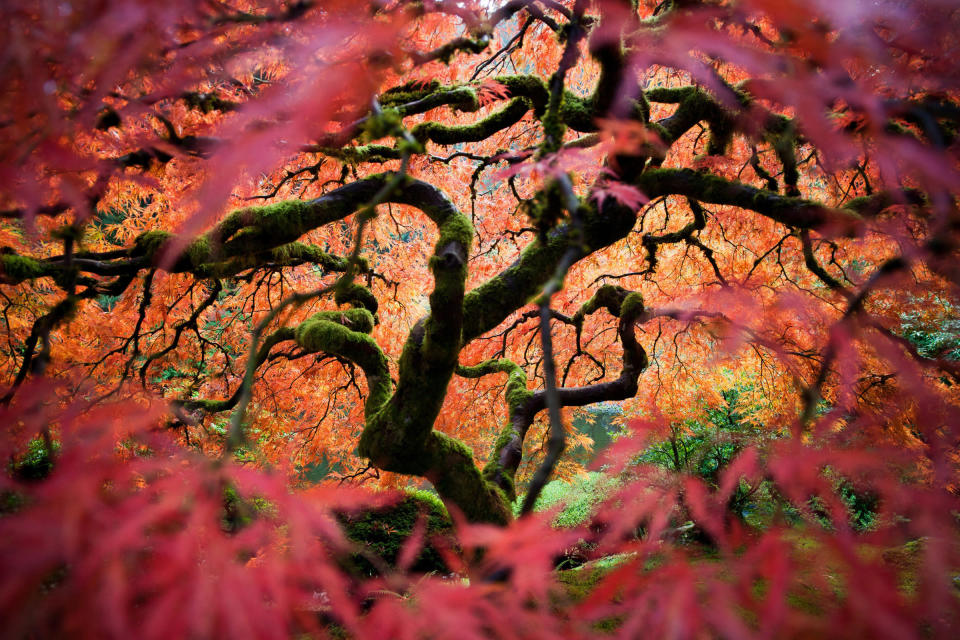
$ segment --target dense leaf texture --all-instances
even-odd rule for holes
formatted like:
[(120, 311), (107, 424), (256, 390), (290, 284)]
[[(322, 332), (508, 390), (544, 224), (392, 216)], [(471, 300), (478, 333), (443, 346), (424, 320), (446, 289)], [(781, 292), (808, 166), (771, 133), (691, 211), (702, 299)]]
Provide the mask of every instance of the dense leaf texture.
[(0, 10), (6, 31), (0, 56), (0, 293), (3, 459), (9, 462), (0, 482), (0, 611), (9, 637), (340, 637), (375, 638), (592, 637), (953, 637), (958, 621), (960, 383), (960, 156), (960, 14), (953, 0), (847, 2), (764, 0), (414, 2), (11, 0)]

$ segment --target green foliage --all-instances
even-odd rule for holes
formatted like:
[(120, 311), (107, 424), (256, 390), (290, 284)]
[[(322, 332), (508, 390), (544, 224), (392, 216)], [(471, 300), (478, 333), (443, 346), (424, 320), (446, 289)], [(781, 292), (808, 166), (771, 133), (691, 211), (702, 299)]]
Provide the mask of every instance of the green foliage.
[[(722, 392), (723, 401), (716, 406), (706, 407), (701, 417), (673, 426), (666, 440), (651, 447), (638, 458), (637, 462), (656, 465), (678, 472), (694, 475), (715, 489), (719, 486), (723, 470), (746, 448), (780, 436), (756, 422), (751, 417), (755, 410), (745, 398), (752, 389), (751, 384), (740, 384)], [(742, 479), (727, 503), (728, 511), (750, 526), (763, 529), (777, 518), (785, 518), (788, 523), (798, 524), (804, 519), (800, 508), (789, 503), (768, 480), (751, 485)], [(875, 527), (878, 504), (877, 496), (868, 489), (857, 485), (828, 467), (822, 471), (830, 481), (835, 494), (847, 508), (849, 526), (856, 531), (865, 531)], [(821, 497), (811, 496), (804, 506), (823, 527), (832, 528), (834, 524)]]
[(233, 486), (228, 485), (223, 488), (223, 510), (221, 516), (221, 526), (226, 533), (235, 533), (248, 526), (261, 514), (269, 514), (276, 509), (268, 500), (258, 496), (250, 497), (241, 496)]
[(156, 379), (156, 381), (166, 381), (189, 377), (189, 373), (180, 370), (173, 366), (169, 366), (162, 370), (160, 374)]
[[(877, 526), (877, 511), (879, 507), (879, 499), (876, 493), (866, 488), (858, 486), (838, 473), (832, 467), (826, 467), (822, 473), (831, 481), (835, 495), (846, 508), (847, 516), (847, 523), (854, 531), (861, 532), (870, 530)], [(834, 522), (827, 509), (824, 500), (817, 496), (813, 496), (808, 501), (806, 506), (810, 509), (818, 523), (823, 527), (830, 530), (834, 530)], [(799, 521), (799, 516), (794, 509), (787, 507), (787, 515)]]
[(444, 537), (452, 535), (452, 524), (445, 507), (436, 494), (422, 490), (408, 490), (400, 501), (387, 507), (338, 517), (348, 538), (363, 549), (349, 558), (348, 563), (353, 571), (367, 575), (377, 575), (379, 564), (390, 567), (395, 566), (401, 551), (419, 521), (423, 520), (425, 526), (422, 547), (411, 568), (413, 571), (448, 573), (449, 569), (432, 541), (437, 536)]
[[(48, 477), (54, 468), (55, 458), (61, 446), (58, 442), (35, 438), (29, 442), (26, 451), (22, 454), (12, 459), (7, 466), (7, 472), (13, 478), (22, 482), (32, 483), (41, 481)], [(0, 516), (18, 511), (26, 502), (26, 496), (19, 490), (2, 490), (0, 494)]]
[[(600, 472), (589, 472), (568, 482), (563, 480), (556, 480), (546, 484), (537, 500), (534, 509), (540, 511), (560, 507), (560, 511), (556, 515), (553, 522), (556, 527), (572, 527), (585, 523), (592, 515), (596, 507), (617, 485), (617, 481)], [(515, 502), (515, 509), (519, 511), (522, 500)]]
[[(623, 554), (617, 554), (577, 568), (557, 572), (557, 581), (562, 588), (565, 596), (574, 602), (580, 602), (587, 599), (602, 579), (630, 556)], [(618, 616), (610, 616), (593, 624), (594, 631), (601, 635), (611, 635), (619, 629), (623, 622), (622, 617)]]
[(934, 313), (922, 313), (918, 311), (911, 311), (901, 315), (901, 335), (915, 346), (920, 355), (931, 358), (943, 358), (951, 360), (960, 360), (960, 309), (946, 301), (918, 301), (926, 306), (934, 305)]
[(573, 419), (572, 428), (578, 432), (589, 437), (593, 442), (592, 451), (579, 446), (571, 450), (569, 454), (574, 460), (587, 464), (591, 462), (605, 449), (613, 442), (621, 427), (613, 421), (621, 412), (619, 406), (612, 404), (602, 404), (588, 409), (580, 413)]
[(331, 473), (343, 473), (344, 469), (342, 463), (332, 461), (326, 452), (322, 452), (319, 458), (301, 466), (299, 464), (297, 468), (300, 481), (306, 484), (316, 484), (320, 482)]
[[(95, 233), (100, 235), (104, 239), (111, 244), (120, 247), (126, 246), (119, 234), (120, 226), (130, 215), (130, 207), (124, 207), (122, 208), (111, 208), (104, 212), (98, 212), (91, 221), (91, 226)], [(140, 207), (145, 207), (150, 203), (149, 199), (143, 199), (140, 203)]]
[(13, 461), (9, 466), (9, 470), (14, 477), (22, 481), (38, 481), (47, 477), (53, 469), (55, 456), (60, 447), (59, 443), (54, 441), (47, 442), (43, 439), (35, 438), (29, 442), (26, 452)]
[(761, 426), (750, 419), (753, 409), (742, 398), (750, 389), (749, 385), (745, 385), (722, 391), (723, 402), (713, 407), (706, 407), (702, 417), (671, 426), (670, 433), (665, 441), (651, 447), (639, 458), (637, 462), (658, 464), (674, 471), (691, 473), (713, 484), (717, 482), (722, 469), (726, 467), (740, 451), (751, 444), (757, 444), (766, 436)]
[[(747, 447), (761, 444), (765, 441), (779, 436), (752, 419), (757, 407), (751, 405), (748, 397), (753, 388), (750, 382), (737, 381), (732, 387), (721, 392), (722, 401), (714, 406), (705, 406), (701, 417), (672, 425), (665, 441), (649, 447), (636, 462), (661, 466), (675, 472), (692, 474), (714, 489), (719, 488), (722, 472)], [(765, 527), (784, 506), (765, 481), (752, 485), (742, 480), (727, 501), (727, 512), (752, 526)], [(692, 539), (700, 539), (702, 531), (692, 530)]]
[(879, 499), (876, 493), (868, 490), (860, 490), (845, 481), (839, 485), (838, 490), (840, 496), (847, 508), (849, 514), (851, 527), (856, 531), (867, 531), (873, 529), (877, 524), (877, 510), (879, 506)]
[(603, 577), (611, 569), (607, 567), (602, 568), (591, 565), (558, 572), (557, 577), (558, 582), (562, 585), (567, 596), (576, 602), (584, 600), (592, 591)]
[(242, 499), (233, 487), (228, 486), (223, 489), (223, 511), (221, 517), (221, 526), (224, 531), (232, 533), (238, 531), (252, 523), (254, 516), (253, 510), (251, 506), (247, 501)]
[(213, 420), (207, 427), (208, 431), (219, 436), (226, 436), (228, 429), (228, 423), (221, 419), (219, 420)]
[(103, 312), (110, 312), (114, 308), (120, 299), (120, 295), (113, 295), (103, 294), (96, 297), (96, 302)]

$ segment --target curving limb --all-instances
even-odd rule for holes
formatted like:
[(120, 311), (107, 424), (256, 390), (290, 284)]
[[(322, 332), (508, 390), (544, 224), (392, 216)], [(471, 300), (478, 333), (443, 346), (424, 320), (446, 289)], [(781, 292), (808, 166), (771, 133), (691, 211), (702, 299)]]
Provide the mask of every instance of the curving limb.
[[(615, 380), (578, 387), (560, 387), (555, 390), (560, 407), (584, 406), (598, 402), (622, 400), (633, 397), (637, 393), (639, 377), (649, 364), (646, 352), (636, 339), (635, 326), (645, 313), (641, 295), (610, 285), (604, 285), (567, 321), (580, 329), (586, 316), (604, 309), (617, 320), (617, 331), (623, 350), (621, 374)], [(523, 443), (529, 429), (538, 414), (547, 408), (547, 390), (532, 391), (527, 388), (528, 382), (526, 374), (520, 366), (508, 359), (487, 360), (475, 366), (460, 366), (456, 373), (462, 377), (473, 378), (499, 373), (508, 373), (505, 393), (508, 410), (508, 419), (497, 438), (490, 458), (483, 471), (485, 477), (500, 488), (511, 501), (516, 499), (515, 475), (522, 459)], [(529, 488), (524, 508), (535, 502), (542, 484)]]
[[(471, 521), (508, 522), (527, 432), (541, 411), (551, 411), (550, 454), (528, 488), (524, 510), (529, 510), (563, 448), (560, 409), (634, 397), (649, 359), (635, 336), (636, 324), (657, 318), (691, 319), (690, 313), (675, 309), (647, 310), (639, 293), (605, 284), (573, 313), (559, 302), (565, 276), (598, 253), (622, 241), (637, 254), (603, 277), (657, 287), (672, 244), (697, 263), (695, 280), (702, 289), (763, 287), (766, 266), (852, 324), (896, 333), (870, 316), (873, 290), (918, 266), (956, 283), (956, 202), (911, 188), (874, 192), (876, 158), (867, 157), (877, 134), (947, 150), (954, 148), (959, 110), (946, 95), (887, 100), (868, 118), (853, 105), (829, 109), (866, 151), (853, 167), (835, 172), (838, 197), (828, 199), (810, 185), (820, 159), (799, 110), (780, 109), (756, 83), (731, 84), (657, 58), (653, 46), (676, 19), (693, 19), (698, 3), (668, 0), (647, 20), (637, 18), (637, 6), (621, 14), (554, 0), (511, 0), (485, 17), (456, 3), (376, 8), (385, 17), (402, 10), (448, 13), (464, 21), (456, 36), (425, 53), (400, 47), (379, 52), (378, 70), (484, 53), (514, 15), (517, 33), (480, 63), (466, 82), (403, 82), (339, 110), (332, 126), (317, 126), (286, 147), (297, 153), (275, 182), (197, 237), (185, 238), (161, 229), (140, 233), (127, 247), (88, 252), (80, 244), (83, 206), (95, 213), (108, 183), (119, 175), (172, 170), (177, 160), (214, 160), (226, 141), (180, 131), (160, 110), (142, 116), (161, 133), (155, 142), (139, 140), (99, 164), (73, 202), (59, 194), (31, 207), (5, 202), (0, 217), (6, 222), (76, 215), (42, 250), (0, 248), (0, 285), (47, 301), (29, 309), (20, 342), (9, 347), (11, 397), (29, 376), (43, 374), (59, 335), (85, 303), (124, 294), (134, 320), (84, 367), (89, 379), (109, 368), (107, 358), (120, 359), (117, 390), (132, 376), (151, 389), (150, 371), (195, 347), (198, 361), (192, 394), (210, 360), (223, 357), (222, 376), (243, 380), (225, 399), (182, 399), (183, 410), (202, 412), (234, 411), (227, 450), (242, 440), (244, 411), (257, 376), (300, 357), (330, 358), (348, 368), (355, 391), (366, 385), (358, 452), (377, 469), (425, 477)], [(422, 212), (439, 234), (426, 265), (433, 279), (428, 308), (404, 336), (399, 360), (392, 362), (376, 328), (385, 300), (373, 282), (382, 254), (360, 255), (374, 244), (362, 232), (380, 206), (406, 205)], [(469, 378), (504, 375), (507, 412), (487, 464), (478, 468), (467, 445), (434, 429), (453, 374)], [(407, 172), (465, 171), (464, 199), (498, 187), (491, 175), (497, 165), (542, 173), (543, 184), (513, 174), (502, 191), (510, 221), (472, 209), (468, 218), (440, 188)], [(255, 88), (243, 88), (226, 100), (207, 88), (190, 88), (134, 99), (112, 92), (109, 99), (150, 110), (172, 103), (205, 115), (229, 111), (241, 117)], [(734, 208), (776, 235), (761, 246), (735, 245), (747, 266), (742, 272), (715, 249), (727, 241), (724, 216)], [(601, 311), (613, 317), (622, 354), (619, 374), (580, 344), (585, 318)], [(558, 56), (548, 73), (501, 72), (516, 48), (545, 32), (556, 43)], [(896, 239), (899, 253), (866, 269), (842, 264), (842, 248), (870, 233)], [(611, 198), (611, 184), (665, 206), (683, 197), (690, 205), (654, 232), (643, 222), (652, 208)], [(248, 26), (294, 22), (314, 3), (257, 15), (223, 9), (213, 22)], [(806, 345), (791, 350), (819, 366), (806, 399), (810, 415), (836, 354)], [(576, 351), (559, 376), (553, 371), (551, 326), (574, 330)], [(318, 228), (340, 234), (353, 215), (358, 230), (350, 256), (320, 245)], [(573, 362), (581, 356), (594, 358), (599, 374), (581, 386), (566, 385)], [(606, 147), (608, 123), (644, 133), (634, 148)], [(95, 125), (102, 131), (124, 127), (135, 114), (106, 104)], [(499, 339), (482, 357), (498, 356), (469, 367), (458, 364), (465, 348), (480, 339)], [(280, 310), (314, 303), (318, 298), (333, 299), (323, 310), (280, 326)], [(587, 149), (598, 154), (596, 171), (575, 175), (561, 161)], [(211, 330), (205, 321), (237, 289), (240, 312)], [(183, 274), (191, 289), (171, 303), (160, 295), (167, 274)], [(741, 173), (676, 167), (690, 155), (703, 168), (722, 158), (742, 164)], [(582, 56), (597, 66), (592, 87), (572, 86)], [(722, 3), (709, 3), (716, 25), (737, 26), (743, 21)], [(246, 361), (217, 331), (251, 334)], [(648, 52), (666, 80), (664, 87), (635, 65)], [(492, 275), (467, 291), (471, 257)], [(914, 216), (895, 234), (886, 231), (891, 213), (902, 209)], [(509, 235), (520, 253), (511, 264), (495, 262)], [(507, 350), (507, 339), (525, 330), (529, 343), (521, 356)], [(177, 316), (171, 334), (150, 319), (158, 309)], [(773, 52), (786, 46), (759, 29), (750, 31)], [(316, 198), (295, 197), (302, 176)], [(317, 289), (304, 291), (304, 272)], [(268, 318), (251, 329), (254, 315)]]

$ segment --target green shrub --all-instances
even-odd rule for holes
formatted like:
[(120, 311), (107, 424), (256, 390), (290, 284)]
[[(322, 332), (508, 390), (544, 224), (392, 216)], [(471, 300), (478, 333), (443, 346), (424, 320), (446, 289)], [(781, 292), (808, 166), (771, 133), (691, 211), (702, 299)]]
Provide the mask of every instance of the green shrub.
[(59, 443), (55, 442), (48, 443), (38, 437), (29, 442), (27, 451), (13, 462), (10, 467), (14, 477), (22, 481), (37, 481), (45, 479), (53, 469), (55, 456), (59, 448)]
[(915, 346), (920, 355), (930, 358), (944, 358), (950, 360), (960, 360), (960, 311), (948, 302), (935, 299), (917, 300), (916, 302), (926, 308), (926, 312), (914, 311), (901, 313), (901, 335)]
[(351, 570), (367, 575), (375, 575), (379, 570), (368, 557), (378, 558), (382, 566), (395, 567), (400, 552), (419, 520), (424, 519), (426, 527), (421, 549), (410, 570), (420, 572), (434, 572), (447, 573), (451, 570), (446, 565), (442, 556), (432, 542), (437, 537), (448, 537), (452, 532), (452, 523), (444, 505), (436, 495), (427, 491), (409, 489), (399, 502), (383, 508), (338, 516), (348, 538), (362, 548), (362, 552), (353, 554), (348, 560)]

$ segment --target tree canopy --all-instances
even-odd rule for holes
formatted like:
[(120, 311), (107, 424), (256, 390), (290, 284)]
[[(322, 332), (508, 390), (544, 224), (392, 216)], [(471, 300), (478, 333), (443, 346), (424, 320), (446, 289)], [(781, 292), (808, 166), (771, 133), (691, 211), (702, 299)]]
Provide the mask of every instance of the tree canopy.
[(787, 637), (840, 633), (868, 637), (949, 637), (957, 622), (960, 333), (960, 141), (960, 11), (953, 0), (845, 2), (765, 0), (276, 1), (272, 0), (12, 2), (5, 3), (0, 130), (0, 275), (3, 477), (0, 486), (0, 607), (12, 637), (588, 637), (599, 633), (677, 637)]

